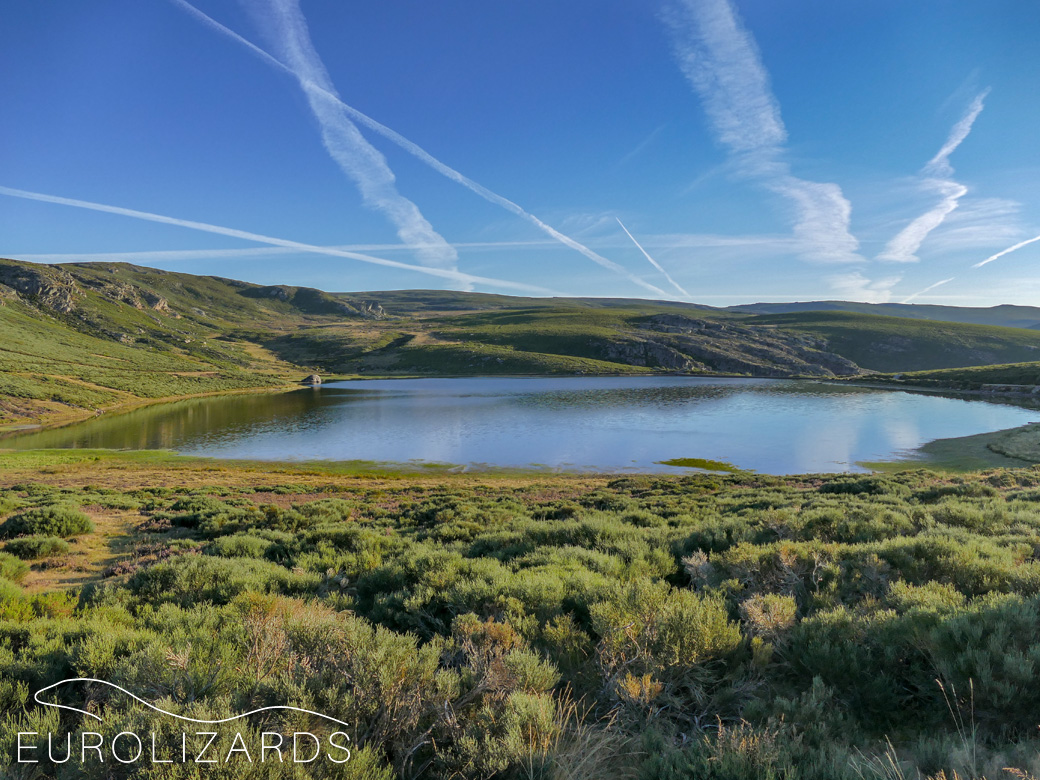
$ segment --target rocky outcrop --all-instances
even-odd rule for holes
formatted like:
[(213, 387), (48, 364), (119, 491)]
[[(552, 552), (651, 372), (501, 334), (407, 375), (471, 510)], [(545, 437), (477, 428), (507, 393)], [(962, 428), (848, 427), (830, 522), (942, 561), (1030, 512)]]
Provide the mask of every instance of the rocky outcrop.
[(716, 320), (701, 319), (675, 314), (663, 314), (650, 317), (638, 325), (642, 333), (636, 342), (608, 345), (605, 349), (607, 359), (637, 365), (666, 368), (682, 371), (709, 371), (768, 377), (813, 376), (817, 377), (852, 376), (863, 373), (856, 364), (828, 350), (824, 340), (810, 336), (791, 333), (767, 326), (747, 326)]
[(267, 298), (287, 302), (292, 298), (297, 289), (281, 285), (274, 286), (265, 286), (248, 290), (242, 293), (248, 297)]
[(370, 318), (375, 319), (382, 319), (387, 316), (383, 308), (378, 302), (372, 301), (360, 301), (360, 309)]
[(83, 295), (71, 274), (59, 268), (51, 266), (32, 266), (12, 261), (0, 263), (0, 283), (31, 302), (64, 314), (72, 312), (76, 307), (77, 300)]
[(322, 380), (320, 376), (316, 374), (313, 374), (308, 376), (301, 380), (301, 384), (314, 386), (322, 384)]
[(680, 371), (690, 371), (705, 370), (706, 367), (689, 356), (670, 346), (651, 340), (634, 340), (630, 341), (612, 341), (602, 347), (603, 359), (627, 364)]
[(356, 301), (348, 298), (344, 298), (313, 288), (276, 285), (272, 286), (251, 287), (238, 293), (249, 298), (270, 299), (290, 304), (299, 311), (310, 314), (331, 315), (340, 315), (353, 318), (372, 319), (381, 319), (386, 316), (381, 306), (374, 301)]
[(126, 282), (112, 282), (102, 279), (90, 277), (85, 277), (80, 280), (83, 286), (96, 292), (111, 301), (126, 304), (138, 310), (148, 309), (177, 318), (179, 315), (172, 311), (166, 299), (154, 292)]
[(145, 303), (152, 309), (161, 313), (170, 314), (172, 313), (168, 303), (164, 298), (152, 292), (147, 291), (143, 291), (141, 296)]

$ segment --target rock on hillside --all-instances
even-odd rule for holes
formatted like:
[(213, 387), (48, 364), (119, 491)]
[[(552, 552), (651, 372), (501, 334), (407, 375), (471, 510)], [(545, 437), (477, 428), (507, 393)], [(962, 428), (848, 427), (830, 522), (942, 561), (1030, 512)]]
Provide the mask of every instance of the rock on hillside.
[(74, 310), (78, 299), (82, 297), (82, 291), (71, 274), (58, 267), (33, 265), (12, 261), (5, 261), (0, 264), (0, 283), (29, 301), (58, 312), (67, 314)]
[(658, 366), (683, 370), (701, 370), (771, 377), (804, 376), (854, 376), (863, 372), (855, 363), (828, 350), (824, 339), (781, 331), (771, 327), (737, 325), (725, 321), (702, 319), (675, 314), (662, 314), (648, 317), (640, 326), (648, 332), (643, 353), (650, 359), (635, 365)]
[(290, 304), (298, 310), (305, 313), (327, 315), (339, 315), (369, 319), (380, 319), (385, 316), (382, 307), (377, 303), (366, 301), (355, 301), (341, 298), (314, 288), (275, 285), (252, 287), (240, 291), (240, 295), (250, 298), (274, 300)]

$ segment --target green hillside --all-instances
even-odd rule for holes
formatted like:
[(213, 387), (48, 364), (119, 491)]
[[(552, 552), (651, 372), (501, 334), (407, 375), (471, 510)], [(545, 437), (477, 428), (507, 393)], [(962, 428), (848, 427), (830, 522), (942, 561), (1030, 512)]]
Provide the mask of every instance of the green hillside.
[(235, 390), (289, 386), (308, 373), (359, 376), (672, 373), (774, 377), (854, 377), (867, 371), (900, 372), (1023, 362), (1040, 358), (1040, 331), (931, 321), (842, 312), (815, 312), (754, 315), (677, 302), (616, 299), (526, 298), (447, 291), (336, 293), (283, 285), (263, 286), (240, 281), (168, 272), (120, 263), (40, 265), (0, 259), (0, 426), (32, 421), (54, 422), (152, 399)]
[(928, 371), (907, 372), (900, 375), (900, 382), (966, 390), (981, 390), (985, 385), (1040, 386), (1040, 361)]
[(754, 316), (746, 322), (807, 333), (825, 339), (830, 349), (867, 370), (893, 372), (952, 368), (1033, 361), (1040, 358), (1040, 332), (1026, 329), (931, 321), (843, 312), (807, 312), (787, 314)]
[(51, 267), (0, 261), (0, 422), (43, 416), (49, 418), (149, 399), (280, 385), (299, 378), (299, 367), (281, 359), (237, 331), (270, 335), (288, 318), (296, 322), (341, 319), (346, 315), (310, 314), (319, 304), (327, 307), (346, 305), (322, 293), (310, 297), (293, 288), (266, 288), (215, 278), (170, 273), (120, 264), (100, 264)]

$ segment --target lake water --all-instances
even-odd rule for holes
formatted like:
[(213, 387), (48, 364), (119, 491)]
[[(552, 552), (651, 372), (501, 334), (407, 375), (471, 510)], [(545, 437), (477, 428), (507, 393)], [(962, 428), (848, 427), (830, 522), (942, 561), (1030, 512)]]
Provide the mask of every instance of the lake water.
[(567, 470), (684, 472), (655, 462), (684, 457), (719, 460), (766, 473), (860, 471), (857, 462), (891, 459), (934, 439), (975, 434), (1024, 424), (1040, 417), (1036, 408), (808, 381), (676, 377), (574, 378), (475, 378), (350, 381), (284, 393), (217, 397), (159, 405), (66, 427), (2, 440), (0, 448), (53, 448), (170, 449), (198, 456), (271, 460), (359, 460), (544, 467)]

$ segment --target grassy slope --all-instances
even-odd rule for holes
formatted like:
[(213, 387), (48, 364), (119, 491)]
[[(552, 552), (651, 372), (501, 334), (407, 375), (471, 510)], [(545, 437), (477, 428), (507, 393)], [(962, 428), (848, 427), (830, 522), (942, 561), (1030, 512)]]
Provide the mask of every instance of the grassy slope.
[(285, 367), (272, 360), (250, 359), (244, 350), (234, 350), (222, 344), (208, 356), (173, 348), (131, 345), (79, 332), (52, 320), (21, 304), (10, 302), (0, 309), (0, 329), (4, 334), (0, 347), (3, 370), (0, 374), (0, 411), (14, 417), (19, 410), (55, 410), (54, 404), (91, 409), (145, 399), (273, 385), (285, 380)]
[(911, 383), (947, 387), (958, 389), (975, 390), (986, 384), (1040, 385), (1040, 361), (960, 368), (931, 371), (922, 371), (908, 372), (903, 375), (903, 381)]
[[(287, 320), (319, 319), (295, 310), (292, 304), (273, 299), (260, 301), (238, 294), (249, 286), (218, 279), (160, 272), (128, 265), (71, 266), (69, 276), (44, 268), (41, 282), (50, 285), (45, 295), (4, 295), (0, 303), (0, 422), (36, 417), (59, 419), (65, 415), (151, 399), (282, 385), (299, 378), (301, 369), (237, 334), (242, 328), (261, 329), (268, 335)], [(68, 296), (65, 303), (55, 303), (59, 294)], [(146, 296), (160, 304), (155, 308)]]
[(754, 316), (749, 322), (803, 331), (826, 339), (831, 349), (868, 370), (888, 372), (899, 372), (1031, 361), (1040, 356), (1040, 332), (1026, 329), (927, 321), (842, 312), (811, 312), (788, 314)]

